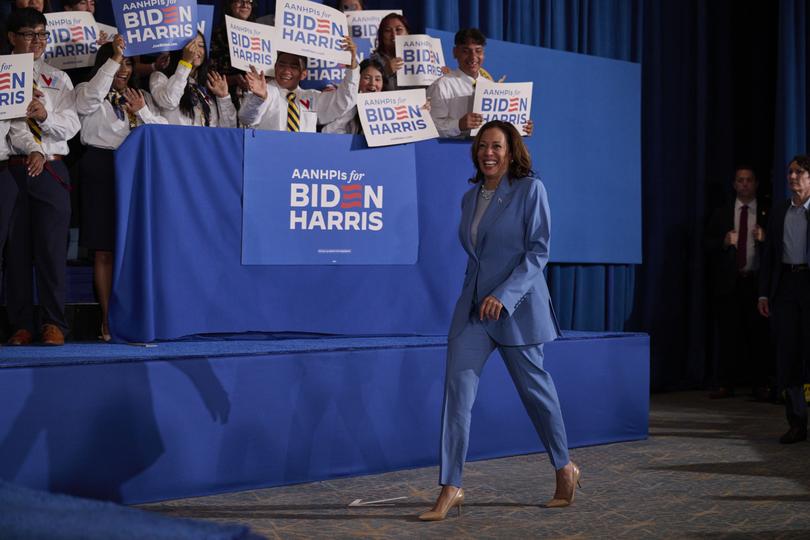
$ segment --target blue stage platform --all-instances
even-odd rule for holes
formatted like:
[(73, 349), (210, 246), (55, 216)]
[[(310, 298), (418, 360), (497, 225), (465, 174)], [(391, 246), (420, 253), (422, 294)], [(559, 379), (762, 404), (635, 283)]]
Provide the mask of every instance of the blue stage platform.
[[(28, 487), (128, 503), (135, 503), (435, 465), (437, 461), (445, 347), (445, 337), (336, 337), (254, 336), (247, 334), (234, 339), (215, 337), (143, 345), (70, 344), (61, 348), (0, 348), (0, 478)], [(649, 378), (649, 337), (641, 334), (600, 334), (572, 332), (546, 347), (546, 366), (556, 380), (571, 447), (640, 439), (647, 437)], [(534, 452), (542, 450), (502, 362), (494, 355), (482, 379), (472, 430), (470, 459), (481, 459)]]

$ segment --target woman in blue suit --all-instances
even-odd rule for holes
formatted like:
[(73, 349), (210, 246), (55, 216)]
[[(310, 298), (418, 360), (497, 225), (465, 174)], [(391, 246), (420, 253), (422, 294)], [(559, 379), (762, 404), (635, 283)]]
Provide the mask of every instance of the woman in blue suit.
[(472, 145), (472, 157), (477, 173), (471, 181), (476, 185), (463, 196), (459, 237), (462, 245), (469, 255), (463, 288), (454, 312), (449, 332), (444, 401), (442, 416), (440, 483), (442, 490), (432, 510), (418, 516), (423, 521), (441, 521), (454, 506), (460, 508), (464, 498), (461, 479), (468, 446), (471, 413), (481, 372), (491, 352), (498, 348), (520, 396), (556, 471), (556, 492), (546, 507), (564, 507), (573, 502), (581, 470), (569, 459), (566, 434), (555, 387), (550, 374), (543, 369), (543, 344), (560, 336), (543, 271), (549, 256), (550, 221), (546, 190), (531, 169), (531, 158), (517, 130), (510, 124), (493, 120), (481, 128)]

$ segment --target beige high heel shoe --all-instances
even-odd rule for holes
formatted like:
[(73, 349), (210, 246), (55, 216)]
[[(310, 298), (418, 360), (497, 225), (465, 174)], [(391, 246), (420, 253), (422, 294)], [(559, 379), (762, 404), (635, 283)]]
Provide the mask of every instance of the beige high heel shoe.
[(547, 508), (560, 508), (570, 506), (574, 501), (577, 486), (581, 488), (580, 481), (581, 471), (577, 465), (571, 462), (573, 469), (573, 481), (571, 489), (570, 496), (566, 498), (553, 498), (544, 505)]
[(438, 504), (431, 510), (418, 516), (421, 521), (440, 521), (445, 519), (449, 511), (455, 506), (458, 510), (458, 516), (461, 517), (461, 507), (464, 500), (464, 492), (460, 487), (453, 497), (449, 498), (448, 502), (440, 506)]

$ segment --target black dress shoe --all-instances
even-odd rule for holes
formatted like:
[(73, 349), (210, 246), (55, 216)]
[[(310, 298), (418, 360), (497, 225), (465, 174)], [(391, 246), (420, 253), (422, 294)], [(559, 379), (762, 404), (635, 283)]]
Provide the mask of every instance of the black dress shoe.
[(807, 428), (796, 427), (792, 427), (778, 440), (782, 444), (791, 444), (808, 440), (807, 439)]

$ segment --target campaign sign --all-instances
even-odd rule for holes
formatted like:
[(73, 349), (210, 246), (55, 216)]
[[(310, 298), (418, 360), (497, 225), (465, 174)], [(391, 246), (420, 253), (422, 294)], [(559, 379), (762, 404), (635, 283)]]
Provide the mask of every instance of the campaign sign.
[(101, 44), (107, 43), (112, 41), (114, 37), (118, 32), (117, 27), (98, 22), (96, 22), (96, 26), (99, 32), (99, 39), (104, 38), (101, 42)]
[(414, 142), (438, 137), (438, 133), (429, 111), (423, 108), (426, 102), (426, 93), (424, 89), (415, 89), (375, 93), (360, 93), (357, 97), (357, 108), (368, 146), (374, 147)]
[(197, 30), (204, 35), (203, 36), (206, 46), (206, 51), (210, 54), (211, 36), (213, 28), (214, 12), (214, 6), (201, 4), (197, 6)]
[(33, 78), (33, 53), (0, 56), (0, 120), (6, 120), (26, 116), (27, 107), (32, 98)]
[(358, 49), (358, 53), (363, 53), (364, 57), (368, 57), (377, 46), (377, 38), (379, 26), (382, 19), (390, 13), (394, 13), (402, 15), (402, 10), (362, 10), (346, 12), (347, 21), (351, 37), (357, 45)]
[(274, 38), (274, 27), (242, 20), (226, 15), (225, 17), (227, 37), (229, 45), (231, 65), (235, 68), (245, 71), (250, 71), (250, 66), (254, 66), (259, 71), (267, 71), (272, 68), (274, 61), (274, 50), (271, 43)]
[[(473, 112), (482, 114), (484, 123), (493, 120), (499, 120), (513, 124), (521, 135), (525, 135), (523, 127), (530, 119), (533, 82), (521, 83), (496, 83), (482, 77), (478, 77), (474, 97)], [(478, 129), (471, 130), (471, 136), (477, 135)]]
[(379, 149), (352, 150), (352, 136), (246, 130), (244, 139), (242, 265), (374, 265), (415, 264), (418, 258), (419, 230), (416, 184), (415, 153), (413, 145)]
[(127, 44), (124, 56), (132, 56), (165, 52), (182, 49), (186, 43), (197, 35), (197, 0), (112, 0), (113, 7), (117, 26)]
[(46, 13), (48, 42), (44, 56), (46, 63), (60, 69), (66, 69), (93, 66), (98, 46), (97, 42), (99, 35), (93, 15), (89, 12), (75, 11), (68, 12)]
[[(307, 73), (305, 79), (299, 84), (303, 88), (320, 90), (328, 86), (336, 86), (342, 81), (345, 71), (345, 66), (339, 63), (312, 57), (307, 57)], [(359, 56), (358, 62), (362, 60)]]
[(403, 67), (397, 73), (397, 86), (428, 86), (443, 75), (442, 69), (445, 65), (441, 40), (427, 35), (405, 35), (395, 37), (396, 56), (403, 59)]
[(351, 64), (351, 54), (342, 48), (342, 41), (348, 33), (346, 17), (343, 13), (335, 9), (305, 0), (277, 0), (276, 9), (277, 49), (286, 52), (346, 64)]

